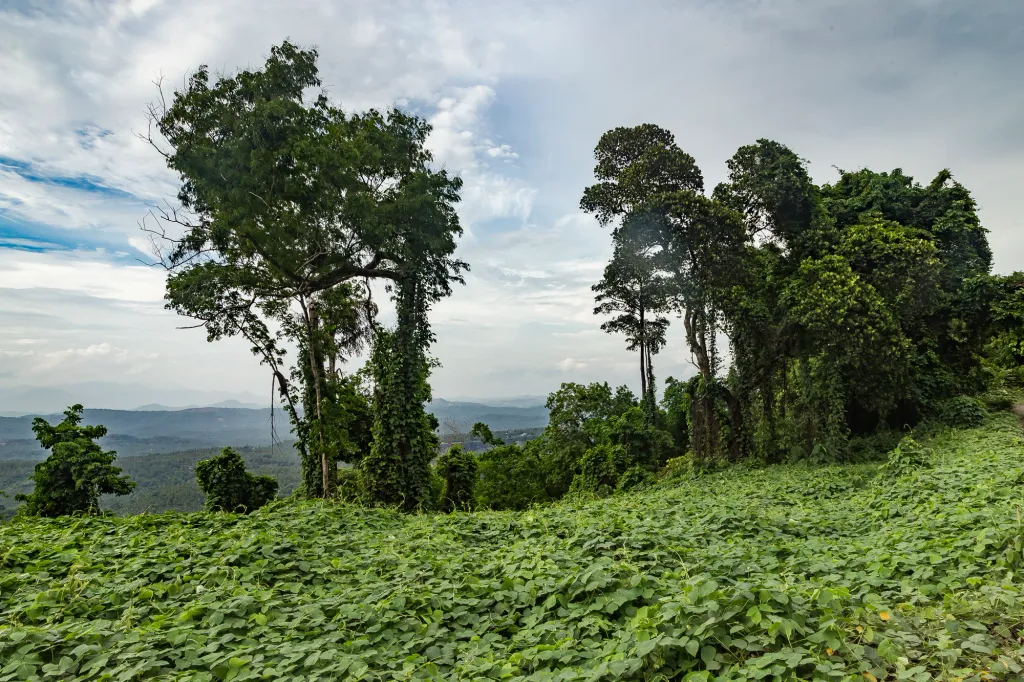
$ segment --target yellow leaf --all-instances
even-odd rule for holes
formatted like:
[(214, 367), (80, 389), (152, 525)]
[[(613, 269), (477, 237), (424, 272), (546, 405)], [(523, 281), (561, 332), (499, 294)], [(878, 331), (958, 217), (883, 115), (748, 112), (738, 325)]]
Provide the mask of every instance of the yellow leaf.
[(833, 649), (829, 648), (826, 648), (827, 655), (831, 655), (834, 653)]
[(890, 615), (887, 611), (883, 611), (879, 613), (879, 617), (884, 621), (888, 621), (890, 619)]
[(861, 673), (869, 682), (878, 682), (876, 677), (871, 673), (867, 671), (865, 671)]
[(864, 632), (864, 628), (862, 626), (858, 626), (857, 625), (856, 630), (858, 633), (862, 633)]

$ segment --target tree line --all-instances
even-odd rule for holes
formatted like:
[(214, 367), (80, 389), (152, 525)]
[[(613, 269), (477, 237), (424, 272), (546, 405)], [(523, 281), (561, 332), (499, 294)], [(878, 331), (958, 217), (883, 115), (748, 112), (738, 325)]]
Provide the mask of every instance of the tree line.
[[(742, 147), (726, 163), (727, 179), (707, 192), (702, 171), (668, 131), (651, 123), (606, 132), (595, 145), (595, 183), (584, 189), (579, 206), (611, 234), (614, 254), (593, 291), (603, 330), (621, 335), (638, 360), (641, 395), (605, 384), (565, 384), (549, 397), (550, 426), (533, 442), (507, 445), (479, 424), (473, 434), (489, 447), (478, 455), (456, 445), (439, 456), (438, 421), (423, 408), (431, 397), (430, 308), (463, 281), (469, 265), (456, 257), (460, 178), (431, 166), (427, 122), (398, 110), (347, 113), (328, 101), (317, 72), (317, 53), (285, 42), (273, 48), (263, 67), (213, 79), (202, 65), (179, 91), (151, 106), (149, 141), (181, 179), (176, 207), (157, 212), (145, 224), (167, 270), (167, 307), (205, 327), (209, 340), (241, 336), (271, 373), (295, 435), (303, 469), (300, 497), (346, 499), (404, 510), (523, 507), (578, 491), (589, 493), (631, 488), (678, 469), (701, 470), (746, 460), (772, 464), (795, 459), (835, 463), (856, 458), (858, 439), (904, 430), (928, 418), (969, 425), (984, 416), (983, 393), (1024, 385), (1024, 273), (991, 275), (992, 253), (972, 195), (945, 169), (924, 186), (902, 172), (841, 171), (833, 184), (815, 185), (804, 160), (783, 144), (763, 139)], [(653, 361), (666, 345), (675, 319), (696, 373), (686, 380), (666, 379), (660, 401)], [(211, 480), (228, 471), (257, 502), (268, 498), (269, 483), (246, 479), (234, 458), (228, 454), (199, 473)], [(372, 283), (381, 281), (397, 312), (393, 327), (380, 323)], [(346, 361), (365, 349), (370, 353), (361, 371), (345, 372)]]

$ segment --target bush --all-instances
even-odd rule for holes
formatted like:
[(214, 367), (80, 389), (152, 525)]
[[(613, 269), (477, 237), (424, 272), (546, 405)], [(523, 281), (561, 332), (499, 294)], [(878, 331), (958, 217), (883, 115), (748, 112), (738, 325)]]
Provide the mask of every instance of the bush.
[(853, 462), (868, 462), (886, 458), (893, 449), (898, 446), (902, 436), (899, 431), (884, 429), (870, 435), (851, 438), (848, 450), (849, 460)]
[(617, 491), (627, 491), (649, 485), (656, 480), (654, 474), (648, 470), (640, 466), (634, 466), (624, 472), (619, 478), (617, 486)]
[(903, 438), (897, 446), (890, 452), (886, 462), (880, 469), (880, 475), (885, 478), (895, 479), (911, 473), (917, 470), (930, 466), (931, 460), (930, 452), (917, 443), (913, 438), (908, 436)]
[(672, 480), (691, 476), (694, 472), (693, 460), (691, 453), (687, 453), (677, 457), (670, 458), (658, 473), (658, 478), (665, 480)]
[(474, 488), (476, 482), (478, 463), (473, 453), (465, 451), (461, 445), (455, 444), (438, 458), (434, 468), (437, 474), (444, 482), (440, 498), (439, 509), (444, 512), (466, 511), (472, 508)]
[(570, 492), (590, 492), (600, 495), (609, 495), (618, 483), (618, 473), (616, 467), (616, 461), (622, 459), (622, 447), (603, 444), (592, 448), (586, 451), (580, 461), (580, 471), (574, 478), (571, 485)]
[(994, 412), (998, 412), (1010, 410), (1016, 402), (1016, 396), (1008, 390), (1004, 389), (993, 389), (988, 391), (980, 396), (981, 403), (989, 410)]
[(985, 422), (987, 414), (985, 407), (977, 398), (970, 396), (959, 396), (941, 401), (937, 404), (936, 415), (937, 420), (946, 425), (956, 428), (974, 428), (980, 426)]
[(219, 511), (249, 513), (273, 500), (276, 496), (279, 484), (271, 476), (249, 474), (240, 453), (229, 447), (211, 459), (198, 462), (196, 466), (196, 476), (200, 488), (206, 496), (205, 509), (212, 511)]
[(337, 470), (337, 498), (342, 501), (353, 503), (360, 502), (363, 498), (363, 487), (361, 471), (358, 467), (342, 467)]
[(478, 455), (477, 481), (475, 486), (476, 502), (480, 508), (499, 510), (525, 510), (533, 504), (547, 499), (543, 466), (534, 440), (524, 446), (510, 445), (494, 447)]
[(669, 433), (648, 423), (648, 418), (641, 407), (634, 407), (626, 411), (616, 419), (611, 420), (610, 436), (613, 443), (622, 447), (617, 456), (617, 471), (621, 473), (630, 468), (640, 466), (653, 471), (665, 461), (673, 448), (673, 438)]

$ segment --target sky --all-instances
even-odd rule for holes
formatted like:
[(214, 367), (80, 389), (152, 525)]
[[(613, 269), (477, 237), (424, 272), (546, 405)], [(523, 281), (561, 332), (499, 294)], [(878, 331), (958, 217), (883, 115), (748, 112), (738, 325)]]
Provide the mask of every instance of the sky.
[[(566, 381), (625, 383), (639, 390), (638, 359), (619, 338), (600, 332), (591, 290), (611, 253), (609, 232), (578, 209), (582, 189), (593, 182), (593, 148), (603, 131), (648, 122), (668, 128), (702, 168), (708, 188), (725, 178), (725, 162), (740, 146), (765, 137), (784, 143), (806, 159), (815, 182), (832, 182), (840, 169), (904, 170), (925, 184), (945, 166), (976, 195), (994, 252), (996, 273), (1024, 269), (1024, 223), (1018, 198), (1024, 182), (1024, 87), (1024, 4), (994, 0), (774, 0), (632, 0), (448, 2), (371, 0), (3, 0), (0, 4), (0, 391), (109, 381), (153, 388), (154, 402), (168, 388), (267, 396), (271, 377), (239, 339), (208, 343), (203, 332), (163, 308), (164, 271), (144, 264), (152, 258), (139, 225), (151, 205), (174, 199), (179, 180), (140, 138), (159, 78), (172, 89), (202, 63), (219, 73), (261, 66), (271, 47), (285, 39), (319, 49), (321, 76), (332, 99), (349, 112), (398, 105), (426, 118), (434, 125), (428, 143), (437, 164), (463, 177), (459, 255), (472, 266), (466, 282), (431, 313), (437, 342), (432, 351), (442, 364), (431, 379), (435, 396), (461, 399), (545, 395)], [(654, 366), (659, 379), (693, 374), (678, 321)]]

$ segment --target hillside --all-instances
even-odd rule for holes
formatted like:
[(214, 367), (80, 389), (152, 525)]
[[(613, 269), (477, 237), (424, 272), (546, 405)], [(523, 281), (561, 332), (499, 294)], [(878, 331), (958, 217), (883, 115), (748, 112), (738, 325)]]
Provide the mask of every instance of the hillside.
[(325, 503), (277, 503), (248, 517), (203, 514), (19, 521), (0, 530), (0, 682), (35, 679), (143, 679), (405, 680), (412, 679), (603, 680), (815, 679), (855, 680), (1020, 679), (1024, 585), (1016, 578), (1024, 542), (1020, 523), (1024, 444), (1017, 418), (1006, 412), (979, 430), (950, 431), (922, 441), (929, 459), (899, 476), (876, 466), (736, 468), (638, 493), (587, 502), (564, 502), (526, 512), (410, 516)]
[[(272, 444), (271, 410), (222, 407), (210, 407), (175, 410), (125, 410), (85, 409), (84, 424), (104, 424), (110, 434), (99, 442), (105, 447), (115, 450), (121, 457), (229, 446), (268, 446)], [(547, 410), (543, 406), (529, 407), (496, 407), (475, 403), (456, 403), (439, 399), (428, 404), (427, 410), (434, 413), (442, 424), (450, 422), (467, 431), (477, 421), (484, 422), (494, 430), (523, 430), (546, 426)], [(37, 444), (31, 430), (33, 415), (18, 417), (0, 417), (0, 460), (37, 460), (45, 458), (46, 454)], [(273, 410), (274, 427), (279, 440), (290, 440), (290, 425), (283, 411)], [(52, 422), (59, 421), (61, 415), (43, 415)]]
[[(197, 462), (214, 456), (221, 448), (215, 447), (173, 452), (162, 452), (138, 456), (118, 456), (116, 463), (136, 484), (135, 490), (125, 497), (103, 496), (101, 503), (103, 509), (119, 515), (173, 511), (188, 512), (202, 510), (205, 500), (196, 481), (195, 466)], [(271, 475), (279, 484), (279, 497), (287, 496), (298, 486), (301, 476), (299, 457), (292, 444), (289, 442), (272, 446), (237, 446), (251, 473)], [(31, 477), (38, 460), (4, 460), (0, 470), (0, 489), (12, 496), (19, 493), (30, 493), (33, 487)], [(543, 429), (536, 429), (496, 431), (496, 435), (507, 442), (522, 442), (537, 437)], [(13, 515), (17, 504), (12, 500), (0, 501), (0, 518), (8, 518)], [(467, 449), (479, 451), (485, 447), (481, 442), (475, 441), (466, 444)], [(442, 450), (450, 446), (451, 435), (441, 434)]]

